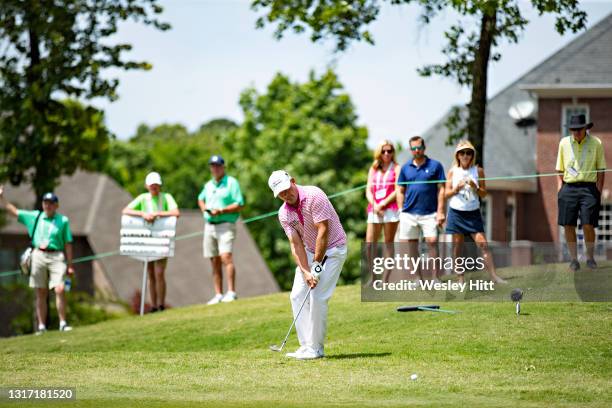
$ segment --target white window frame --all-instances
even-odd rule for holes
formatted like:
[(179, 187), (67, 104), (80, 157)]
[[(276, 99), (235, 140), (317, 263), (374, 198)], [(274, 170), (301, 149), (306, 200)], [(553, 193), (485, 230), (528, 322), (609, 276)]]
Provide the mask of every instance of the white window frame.
[(492, 195), (488, 195), (481, 199), (484, 203), (486, 213), (485, 222), (485, 234), (488, 241), (491, 241), (492, 233), (492, 212), (493, 208), (492, 203)]
[[(596, 232), (596, 244), (605, 243), (612, 243), (612, 236), (607, 240), (602, 239), (601, 235), (603, 235), (604, 231), (604, 226), (609, 226), (612, 231), (612, 203), (607, 202), (603, 202), (601, 206), (600, 213), (599, 227), (595, 230)], [(605, 215), (609, 215), (610, 219), (605, 221)]]
[(588, 124), (590, 117), (590, 108), (588, 104), (582, 103), (564, 103), (562, 105), (560, 133), (560, 137), (562, 138), (569, 135), (568, 129), (565, 129), (569, 119), (567, 113), (568, 109), (584, 109), (587, 122)]

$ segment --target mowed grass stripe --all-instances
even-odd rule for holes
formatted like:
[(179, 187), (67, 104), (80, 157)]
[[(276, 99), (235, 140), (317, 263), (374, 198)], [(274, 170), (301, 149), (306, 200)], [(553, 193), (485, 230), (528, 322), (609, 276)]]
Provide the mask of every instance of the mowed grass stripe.
[[(42, 336), (28, 336), (1, 340), (0, 383), (5, 386), (70, 386), (77, 388), (77, 401), (70, 406), (221, 406), (302, 407), (325, 406), (454, 406), (463, 405), (488, 407), (505, 406), (606, 407), (612, 405), (611, 321), (612, 303), (523, 303), (524, 316), (515, 316), (513, 303), (441, 303), (441, 307), (459, 311), (454, 315), (430, 312), (396, 313), (396, 303), (361, 303), (359, 286), (338, 287), (330, 305), (327, 359), (306, 362), (288, 360), (283, 355), (268, 351), (268, 346), (281, 341), (291, 321), (288, 293), (243, 300), (230, 304), (182, 308), (142, 317), (130, 317), (79, 328), (69, 333), (50, 332)], [(297, 348), (297, 342), (292, 334), (287, 350)], [(418, 373), (417, 381), (409, 380), (412, 373)]]

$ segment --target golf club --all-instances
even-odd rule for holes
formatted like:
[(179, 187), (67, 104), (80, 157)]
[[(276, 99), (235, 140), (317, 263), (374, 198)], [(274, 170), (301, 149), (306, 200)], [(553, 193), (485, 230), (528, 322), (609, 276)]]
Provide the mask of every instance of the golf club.
[(399, 312), (403, 312), (416, 311), (423, 310), (420, 308), (425, 308), (425, 310), (432, 309), (438, 309), (441, 307), (438, 305), (427, 305), (423, 306), (401, 306), (396, 309)]
[(450, 310), (446, 310), (442, 309), (441, 310), (439, 305), (429, 305), (425, 306), (401, 306), (396, 309), (399, 312), (423, 311), (441, 312), (446, 313), (454, 314), (457, 312)]
[[(272, 345), (268, 348), (272, 351), (277, 352), (281, 352), (285, 345), (292, 330), (294, 325), (298, 318), (301, 312), (306, 301), (309, 297), (310, 291), (311, 293), (312, 288), (309, 288), (301, 305), (298, 312), (293, 320), (285, 337), (281, 345), (280, 346), (276, 345)], [(324, 265), (327, 259), (327, 255), (325, 255), (320, 265)]]

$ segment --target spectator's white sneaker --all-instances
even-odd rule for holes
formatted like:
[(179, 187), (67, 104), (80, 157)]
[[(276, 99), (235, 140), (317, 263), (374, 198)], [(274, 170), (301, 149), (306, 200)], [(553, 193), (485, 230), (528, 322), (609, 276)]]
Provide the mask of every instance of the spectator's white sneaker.
[(39, 326), (39, 327), (35, 333), (33, 333), (37, 336), (39, 336), (45, 333), (46, 333), (47, 330), (45, 326)]
[(294, 352), (286, 353), (286, 357), (295, 358), (297, 358), (297, 356), (304, 352), (308, 349), (306, 346), (301, 346)]
[(62, 324), (64, 325), (60, 325), (59, 330), (62, 331), (72, 331), (73, 329), (72, 327), (66, 324)]
[(220, 303), (223, 298), (223, 295), (221, 294), (216, 294), (214, 297), (207, 302), (207, 305), (212, 305)]
[(228, 291), (223, 297), (220, 301), (226, 303), (231, 302), (237, 300), (237, 296), (235, 292), (233, 291)]

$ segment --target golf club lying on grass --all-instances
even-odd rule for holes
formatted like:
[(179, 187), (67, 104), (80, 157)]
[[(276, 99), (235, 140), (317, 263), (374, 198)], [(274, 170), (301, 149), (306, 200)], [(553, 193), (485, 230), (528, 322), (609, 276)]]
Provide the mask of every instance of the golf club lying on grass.
[(395, 309), (399, 312), (421, 311), (429, 311), (440, 312), (449, 313), (453, 314), (457, 312), (454, 311), (441, 309), (439, 305), (429, 305), (425, 306), (402, 306)]
[[(298, 318), (302, 310), (305, 303), (308, 298), (312, 288), (309, 288), (305, 297), (295, 317), (292, 322), (286, 335), (281, 345), (280, 346), (276, 345), (272, 345), (268, 348), (272, 351), (277, 352), (281, 352), (285, 345), (292, 330), (294, 325)], [(327, 259), (327, 255), (325, 255), (320, 265), (323, 266)]]

